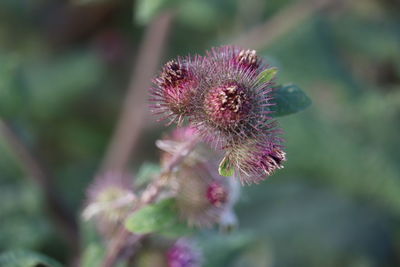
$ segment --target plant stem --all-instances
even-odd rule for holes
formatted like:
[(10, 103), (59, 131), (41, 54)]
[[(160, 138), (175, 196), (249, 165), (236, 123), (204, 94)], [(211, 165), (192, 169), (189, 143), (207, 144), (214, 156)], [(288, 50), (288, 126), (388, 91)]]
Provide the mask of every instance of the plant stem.
[[(196, 137), (186, 143), (172, 158), (167, 165), (154, 180), (151, 184), (149, 184), (142, 194), (138, 205), (134, 208), (132, 212), (139, 209), (148, 204), (154, 202), (165, 185), (167, 178), (182, 162), (194, 149), (199, 142), (199, 139)], [(117, 234), (115, 239), (110, 243), (107, 254), (102, 266), (105, 267), (110, 267), (115, 266), (118, 260), (124, 249), (132, 246), (143, 238), (143, 235), (136, 235), (129, 232), (125, 229), (124, 225), (122, 225), (119, 230)]]
[(125, 170), (132, 153), (135, 149), (140, 134), (146, 121), (146, 102), (147, 90), (156, 71), (170, 30), (174, 14), (167, 10), (160, 14), (148, 27), (138, 52), (138, 58), (132, 73), (130, 82), (118, 122), (107, 151), (102, 165), (100, 169), (100, 173), (111, 170), (123, 172)]

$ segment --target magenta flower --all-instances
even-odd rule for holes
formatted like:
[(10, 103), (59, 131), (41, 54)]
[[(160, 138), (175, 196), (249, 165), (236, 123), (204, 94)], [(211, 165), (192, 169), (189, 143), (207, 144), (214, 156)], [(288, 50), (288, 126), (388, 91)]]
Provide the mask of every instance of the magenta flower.
[[(279, 138), (281, 131), (277, 123), (272, 116), (271, 106), (275, 105), (273, 95), (275, 88), (273, 76), (266, 78), (266, 74), (271, 70), (256, 53), (256, 51), (232, 46), (222, 46), (207, 52), (205, 57), (186, 58), (171, 61), (165, 65), (162, 74), (155, 80), (158, 88), (153, 88), (152, 93), (154, 102), (153, 107), (157, 113), (162, 114), (172, 122), (174, 121), (180, 123), (186, 118), (194, 133), (204, 141), (216, 148), (225, 150), (228, 157), (232, 162), (243, 184), (257, 182), (272, 174), (277, 169), (282, 168), (282, 163), (285, 159), (282, 143), (283, 139)], [(173, 142), (166, 146), (172, 151), (174, 147)]]
[(198, 248), (194, 246), (194, 244), (187, 239), (179, 239), (167, 252), (167, 259), (168, 267), (200, 267), (202, 261), (200, 252)]
[(271, 130), (275, 128), (276, 124), (272, 119), (269, 107), (273, 105), (273, 80), (266, 81), (259, 78), (260, 73), (267, 68), (257, 56), (255, 51), (247, 50), (229, 46), (224, 46), (207, 53), (206, 61), (207, 67), (206, 79), (201, 85), (201, 92), (197, 95), (196, 102), (196, 108), (191, 122), (198, 130), (201, 136), (208, 142), (212, 144), (216, 147), (228, 147), (232, 145), (241, 143), (249, 138), (255, 138), (261, 135), (271, 134)]
[(161, 73), (154, 81), (155, 86), (151, 90), (151, 96), (150, 101), (152, 102), (151, 107), (154, 113), (160, 115), (162, 120), (169, 120), (169, 124), (175, 122), (181, 124), (185, 116), (190, 116), (194, 108), (193, 103), (193, 99), (198, 92), (198, 88), (202, 80), (201, 77), (201, 72), (203, 59), (197, 56), (193, 58), (188, 57), (184, 59), (171, 60), (165, 64)]

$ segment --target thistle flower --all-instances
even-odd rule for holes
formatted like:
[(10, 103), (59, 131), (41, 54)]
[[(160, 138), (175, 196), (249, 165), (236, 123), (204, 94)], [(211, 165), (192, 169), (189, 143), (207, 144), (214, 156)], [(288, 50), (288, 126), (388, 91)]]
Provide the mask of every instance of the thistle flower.
[(202, 259), (201, 258), (201, 253), (197, 247), (188, 239), (182, 238), (175, 242), (171, 248), (167, 252), (167, 259), (168, 267), (200, 267)]
[(160, 120), (168, 119), (170, 123), (176, 122), (181, 124), (185, 116), (190, 116), (193, 111), (193, 99), (198, 90), (199, 85), (201, 81), (202, 58), (197, 56), (193, 58), (188, 57), (184, 59), (180, 58), (170, 61), (165, 64), (161, 73), (153, 82), (156, 86), (151, 89), (151, 96), (150, 100), (152, 103), (151, 107), (154, 113), (162, 116)]
[(208, 72), (205, 74), (206, 78), (201, 85), (202, 90), (196, 96), (196, 109), (190, 122), (199, 132), (204, 139), (216, 147), (227, 147), (232, 145), (239, 144), (250, 138), (255, 138), (261, 135), (270, 135), (275, 129), (277, 124), (272, 119), (269, 107), (273, 105), (273, 81), (266, 81), (259, 78), (259, 74), (268, 67), (257, 56), (255, 51), (241, 49), (229, 46), (225, 46), (216, 48), (207, 53), (206, 61)]
[(186, 220), (189, 225), (193, 225), (201, 227), (208, 227), (218, 222), (221, 215), (230, 200), (229, 182), (234, 180), (219, 176), (216, 170), (216, 166), (210, 162), (205, 163), (198, 163), (193, 166), (181, 166), (180, 170), (176, 172), (175, 180), (177, 187), (176, 197), (178, 209), (182, 219)]
[(97, 178), (94, 184), (90, 186), (87, 193), (88, 199), (87, 204), (82, 214), (83, 218), (86, 220), (94, 219), (98, 229), (106, 238), (112, 236), (116, 229), (130, 212), (135, 204), (137, 200), (136, 196), (128, 182), (126, 177), (119, 173), (114, 172), (110, 172), (102, 176)]
[(282, 164), (286, 159), (285, 153), (283, 150), (282, 139), (278, 137), (270, 137), (259, 140), (250, 140), (246, 143), (237, 146), (233, 146), (227, 154), (227, 159), (231, 166), (235, 168), (242, 183), (245, 184), (258, 183), (274, 173), (275, 170), (283, 168)]
[[(196, 147), (189, 156), (185, 158), (183, 162), (180, 166), (173, 174), (170, 179), (171, 188), (176, 192), (177, 206), (182, 219), (186, 220), (189, 224), (201, 227), (204, 226), (210, 226), (220, 221), (221, 214), (228, 208), (232, 208), (234, 200), (236, 202), (236, 194), (232, 194), (232, 185), (236, 180), (220, 176), (217, 170), (217, 156), (213, 154), (208, 147), (204, 144)], [(195, 130), (190, 127), (185, 127), (174, 130), (172, 134), (157, 142), (157, 145), (164, 150), (162, 157), (162, 165), (168, 164), (168, 160), (177, 152), (182, 145), (196, 136)]]

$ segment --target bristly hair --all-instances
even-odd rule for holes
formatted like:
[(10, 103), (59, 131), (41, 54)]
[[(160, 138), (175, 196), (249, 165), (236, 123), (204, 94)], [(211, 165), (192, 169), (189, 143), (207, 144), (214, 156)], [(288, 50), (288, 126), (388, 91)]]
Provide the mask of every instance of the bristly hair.
[(239, 178), (242, 184), (249, 184), (256, 183), (256, 184), (272, 175), (277, 169), (283, 168), (283, 162), (286, 161), (286, 155), (283, 150), (284, 146), (282, 145), (283, 139), (275, 136), (271, 136), (256, 140), (249, 140), (245, 143), (232, 147), (227, 153), (228, 160), (232, 167), (234, 167)]
[(150, 90), (150, 107), (153, 113), (159, 116), (159, 120), (167, 120), (167, 125), (174, 123), (182, 124), (183, 120), (187, 117), (190, 117), (194, 109), (193, 102), (195, 95), (199, 93), (200, 85), (204, 79), (203, 74), (202, 76), (204, 65), (204, 58), (197, 55), (193, 57), (188, 56), (184, 58), (179, 57), (175, 60), (171, 60), (166, 63), (158, 77), (154, 78), (153, 82), (154, 86)]
[(205, 141), (210, 143), (217, 148), (223, 148), (239, 144), (245, 141), (249, 138), (257, 138), (261, 135), (270, 135), (274, 133), (278, 125), (271, 116), (270, 106), (274, 105), (273, 98), (274, 82), (259, 80), (259, 74), (268, 67), (252, 50), (246, 50), (230, 46), (223, 46), (213, 49), (207, 53), (206, 59), (207, 71), (205, 75), (207, 77), (201, 85), (201, 89), (195, 98), (196, 107), (190, 120), (190, 123), (197, 128), (200, 134)]

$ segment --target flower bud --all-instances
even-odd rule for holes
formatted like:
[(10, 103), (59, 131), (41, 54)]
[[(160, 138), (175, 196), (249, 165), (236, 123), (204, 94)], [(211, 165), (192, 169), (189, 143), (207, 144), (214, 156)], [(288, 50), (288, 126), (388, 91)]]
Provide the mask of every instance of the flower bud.
[(193, 98), (194, 98), (200, 82), (199, 75), (201, 68), (201, 59), (195, 56), (194, 61), (190, 58), (174, 60), (169, 61), (165, 64), (161, 73), (154, 81), (155, 87), (151, 89), (151, 97), (150, 101), (152, 102), (151, 108), (155, 114), (159, 114), (163, 116), (161, 119), (169, 119), (170, 123), (175, 122), (181, 123), (185, 116), (189, 116), (193, 110)]
[(239, 175), (241, 182), (246, 184), (257, 183), (262, 180), (273, 174), (275, 170), (283, 168), (283, 162), (286, 161), (286, 155), (281, 144), (282, 139), (275, 137), (277, 138), (272, 138), (260, 140), (251, 140), (244, 144), (232, 147), (232, 148), (228, 153), (228, 158), (229, 162), (233, 163)]
[(202, 259), (201, 258), (201, 254), (198, 248), (194, 246), (194, 244), (187, 239), (182, 238), (177, 241), (167, 252), (167, 257), (168, 267), (200, 267)]

